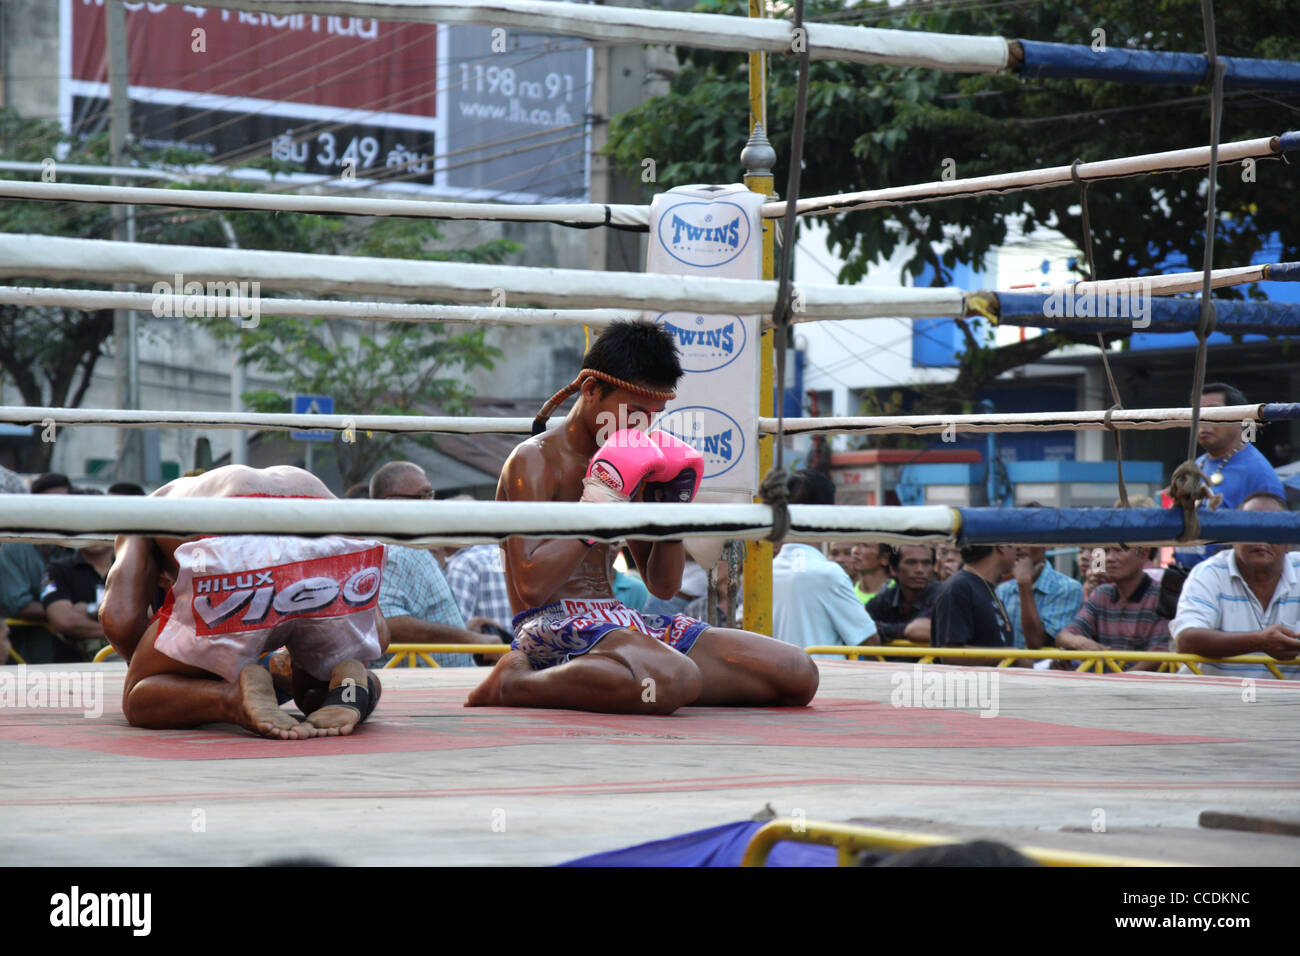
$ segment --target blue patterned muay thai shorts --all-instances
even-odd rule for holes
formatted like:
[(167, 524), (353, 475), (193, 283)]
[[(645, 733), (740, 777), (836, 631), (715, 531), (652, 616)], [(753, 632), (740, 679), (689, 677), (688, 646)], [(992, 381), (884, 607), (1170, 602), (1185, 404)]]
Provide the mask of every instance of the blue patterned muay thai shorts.
[(515, 636), (511, 648), (524, 652), (535, 670), (545, 669), (589, 652), (605, 635), (614, 630), (629, 629), (643, 633), (685, 654), (689, 653), (700, 635), (710, 625), (682, 614), (669, 615), (646, 614), (633, 610), (615, 599), (562, 599), (554, 603), (522, 612), (513, 619)]

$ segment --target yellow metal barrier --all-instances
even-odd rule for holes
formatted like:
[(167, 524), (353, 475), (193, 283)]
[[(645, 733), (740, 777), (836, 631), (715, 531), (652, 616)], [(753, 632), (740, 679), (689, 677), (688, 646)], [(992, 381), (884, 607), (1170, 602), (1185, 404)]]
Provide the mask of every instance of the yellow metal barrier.
[[(1239, 663), (1265, 666), (1278, 680), (1287, 679), (1280, 667), (1300, 666), (1300, 659), (1281, 661), (1262, 655), (1247, 655), (1216, 659), (1171, 652), (1107, 651), (1066, 650), (1057, 648), (1017, 649), (1012, 655), (989, 648), (960, 647), (942, 649), (941, 657), (999, 658), (997, 667), (1011, 667), (1017, 659), (1061, 659), (1082, 661), (1076, 672), (1124, 672), (1118, 661), (1161, 661), (1161, 671), (1175, 672), (1182, 663), (1199, 676), (1201, 663)], [(416, 667), (420, 658), (430, 667), (438, 666), (429, 655), (436, 653), (456, 653), (476, 655), (504, 654), (510, 649), (509, 645), (450, 644), (391, 644), (387, 650), (394, 657), (384, 665), (385, 669), (405, 666)], [(806, 649), (810, 655), (846, 656), (855, 660), (865, 657), (885, 662), (887, 658), (913, 658), (924, 664), (932, 664), (941, 651), (933, 647), (899, 642), (882, 646), (816, 646)], [(116, 653), (110, 645), (95, 654), (94, 662), (100, 663)], [(16, 652), (10, 652), (22, 664)]]
[[(384, 665), (385, 669), (403, 666), (417, 666), (417, 656), (425, 661), (428, 666), (439, 667), (428, 654), (437, 653), (496, 654), (503, 654), (509, 650), (509, 645), (447, 644), (391, 644), (387, 651), (395, 656)], [(100, 650), (93, 659), (96, 663), (103, 662), (116, 653), (111, 645)]]
[[(779, 818), (771, 821), (756, 831), (745, 851), (740, 865), (747, 867), (763, 867), (771, 850), (778, 842), (789, 841), (835, 846), (838, 852), (838, 866), (854, 865), (856, 853), (866, 850), (883, 850), (898, 851), (968, 842), (956, 837), (842, 824)], [(1031, 846), (1015, 846), (1016, 851), (1042, 865), (1056, 867), (1168, 867), (1182, 865), (1160, 861), (1062, 850)]]
[(1173, 670), (1180, 664), (1185, 664), (1196, 674), (1201, 674), (1198, 664), (1247, 664), (1264, 666), (1279, 680), (1287, 679), (1280, 667), (1300, 667), (1300, 659), (1278, 661), (1265, 655), (1243, 655), (1221, 658), (1212, 658), (1173, 652), (1068, 650), (1059, 648), (1019, 649), (979, 648), (970, 646), (942, 648), (890, 644), (882, 646), (814, 646), (806, 649), (810, 655), (829, 655), (846, 656), (854, 660), (870, 656), (883, 662), (885, 658), (917, 658), (921, 664), (933, 663), (937, 657), (950, 658), (964, 657), (998, 660), (997, 667), (1011, 667), (1017, 659), (1058, 659), (1083, 661), (1076, 670), (1082, 672), (1093, 670), (1102, 674), (1107, 666), (1114, 672), (1123, 672), (1118, 661), (1160, 661)]
[[(44, 620), (28, 620), (25, 618), (5, 618), (4, 621), (10, 627), (38, 627), (45, 631), (50, 630), (45, 624)], [(15, 663), (27, 663), (17, 651), (11, 643), (9, 646), (9, 657), (13, 658)]]

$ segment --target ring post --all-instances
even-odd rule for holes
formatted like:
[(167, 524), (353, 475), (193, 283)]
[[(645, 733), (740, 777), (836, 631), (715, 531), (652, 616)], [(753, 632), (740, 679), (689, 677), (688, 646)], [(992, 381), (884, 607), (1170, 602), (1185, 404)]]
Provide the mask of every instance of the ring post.
[[(752, 54), (750, 60), (751, 136), (740, 157), (745, 169), (744, 183), (751, 190), (767, 196), (774, 196), (773, 168), (776, 157), (759, 118), (765, 115), (765, 54)], [(749, 631), (767, 635), (772, 634), (772, 544), (766, 541), (750, 542), (747, 548), (743, 571), (743, 628)], [(760, 349), (759, 406), (764, 418), (773, 415), (774, 361), (773, 332), (762, 332)], [(762, 227), (762, 279), (774, 279), (774, 231), (777, 220), (764, 219)], [(773, 464), (773, 437), (760, 432), (758, 446), (760, 476), (767, 474)], [(756, 4), (751, 0), (750, 15), (755, 16)], [(754, 69), (755, 58), (762, 66)], [(763, 111), (758, 116), (754, 111), (757, 107)]]

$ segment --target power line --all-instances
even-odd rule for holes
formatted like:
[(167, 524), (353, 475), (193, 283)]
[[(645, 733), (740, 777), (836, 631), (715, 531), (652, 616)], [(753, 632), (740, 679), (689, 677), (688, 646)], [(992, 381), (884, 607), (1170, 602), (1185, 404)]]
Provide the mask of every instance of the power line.
[[(445, 87), (439, 87), (436, 75), (433, 79), (415, 87), (413, 94), (387, 106), (382, 112), (392, 112), (394, 107), (399, 107), (415, 100), (460, 88), (465, 83), (459, 82), (450, 83)], [(337, 123), (332, 126), (328, 125), (329, 121), (311, 121), (306, 124), (306, 136), (294, 136), (292, 142), (303, 142), (304, 138), (318, 136), (325, 132), (335, 131), (353, 123)], [(237, 156), (240, 152), (251, 152), (269, 147), (273, 140), (269, 139), (250, 144), (238, 150), (216, 157), (213, 162), (219, 162)], [(548, 51), (542, 51), (517, 62), (521, 64), (531, 62), (546, 55)], [(366, 108), (386, 99), (381, 96), (360, 108), (358, 112), (380, 112)], [(322, 129), (312, 129), (319, 123), (328, 124)], [(247, 115), (258, 115), (260, 111)], [(403, 92), (413, 92), (409, 90)]]

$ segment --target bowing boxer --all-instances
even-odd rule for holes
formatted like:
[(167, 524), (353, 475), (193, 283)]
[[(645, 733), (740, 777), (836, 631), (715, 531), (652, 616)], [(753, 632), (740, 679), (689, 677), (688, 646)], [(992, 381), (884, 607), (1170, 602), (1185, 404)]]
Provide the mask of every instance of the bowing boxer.
[[(148, 728), (189, 728), (208, 723), (231, 722), (268, 738), (289, 739), (350, 734), (372, 711), (380, 695), (379, 681), (364, 667), (388, 646), (388, 630), (377, 606), (385, 548), (376, 542), (333, 536), (310, 538), (262, 535), (232, 535), (192, 540), (120, 536), (99, 616), (107, 638), (129, 664), (122, 709), (131, 725)], [(235, 464), (164, 484), (152, 497), (203, 497), (334, 498), (325, 485), (307, 471), (284, 465), (261, 470)], [(278, 705), (269, 671), (257, 663), (264, 654), (284, 646), (290, 650), (294, 699), (306, 717), (301, 721)]]
[[(503, 544), (507, 584), (515, 616), (513, 646), (469, 698), (466, 705), (559, 708), (612, 713), (668, 714), (685, 705), (804, 706), (815, 696), (819, 677), (815, 663), (798, 648), (755, 633), (711, 626), (687, 616), (639, 613), (614, 600), (608, 570), (616, 547), (578, 538), (545, 540), (510, 538)], [(517, 446), (503, 468), (496, 499), (512, 501), (580, 501), (604, 507), (629, 502), (686, 502), (696, 495), (705, 465), (696, 449), (665, 432), (645, 430), (664, 409), (682, 372), (673, 337), (650, 322), (614, 322), (594, 342), (574, 383), (551, 399), (534, 424), (534, 436)], [(667, 601), (680, 590), (685, 553), (681, 541), (632, 541), (627, 543), (649, 592)], [(573, 391), (578, 399), (560, 426), (544, 431), (547, 416)]]

